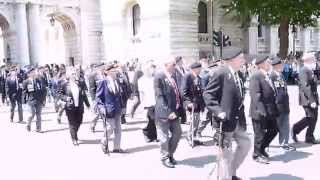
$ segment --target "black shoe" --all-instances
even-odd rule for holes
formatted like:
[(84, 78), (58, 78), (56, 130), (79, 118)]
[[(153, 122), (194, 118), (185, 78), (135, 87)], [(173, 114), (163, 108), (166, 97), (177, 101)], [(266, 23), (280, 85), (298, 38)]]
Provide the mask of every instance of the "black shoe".
[(194, 140), (194, 146), (203, 146), (204, 144), (204, 143), (198, 140)]
[(295, 143), (299, 142), (297, 138), (297, 132), (296, 134), (293, 130), (292, 137), (292, 138)]
[(169, 157), (168, 159), (162, 160), (162, 163), (165, 167), (170, 168), (175, 168), (175, 166), (171, 161), (170, 163)]
[(79, 146), (79, 144), (77, 140), (72, 140), (73, 145), (75, 146)]
[(286, 151), (296, 151), (296, 148), (290, 145), (286, 144), (280, 147)]
[(174, 165), (178, 164), (177, 163), (177, 162), (173, 157), (169, 157), (169, 161)]
[(27, 124), (26, 128), (29, 133), (31, 131), (31, 127), (28, 125)]
[(242, 180), (242, 179), (236, 176), (232, 176), (232, 180)]
[(57, 118), (58, 125), (59, 124), (61, 124), (61, 118)]
[(269, 154), (264, 150), (266, 149), (262, 150), (261, 151), (261, 155), (265, 157), (267, 159), (269, 159)]
[(122, 116), (121, 119), (121, 124), (126, 124), (127, 123), (126, 120), (124, 116)]
[(320, 142), (314, 139), (309, 139), (311, 140), (305, 140), (305, 143), (312, 144), (320, 144)]
[(41, 129), (37, 129), (36, 132), (38, 133), (42, 133)]
[(10, 122), (13, 123), (13, 119), (10, 119)]
[(258, 156), (254, 158), (255, 161), (262, 164), (270, 164), (269, 160), (267, 159), (263, 156)]
[(127, 153), (125, 150), (121, 149), (115, 149), (111, 152), (115, 153), (119, 153), (124, 154), (122, 153)]
[(90, 129), (90, 130), (93, 134), (95, 131), (95, 127), (91, 126)]
[(18, 121), (18, 123), (23, 124), (25, 122), (21, 120), (22, 121)]

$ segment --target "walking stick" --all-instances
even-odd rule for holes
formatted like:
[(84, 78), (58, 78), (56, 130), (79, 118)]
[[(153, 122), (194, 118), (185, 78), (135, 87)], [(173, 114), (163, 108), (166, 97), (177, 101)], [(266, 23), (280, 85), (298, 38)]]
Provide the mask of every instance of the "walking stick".
[(101, 142), (103, 144), (101, 144), (103, 152), (109, 156), (110, 156), (110, 153), (108, 144), (109, 142), (108, 143), (108, 138), (107, 123), (107, 119), (105, 115), (103, 114), (102, 114), (100, 110), (98, 110), (99, 116), (102, 118), (104, 127), (105, 135), (105, 139), (106, 137), (105, 141)]
[(220, 174), (218, 173), (220, 173), (221, 165), (220, 166), (222, 154), (223, 148), (223, 139), (222, 128), (223, 122), (221, 121), (218, 123), (220, 124), (219, 131), (218, 136), (219, 134), (218, 141), (218, 154), (216, 164), (215, 162), (214, 166), (210, 172), (207, 179), (210, 180), (210, 178), (215, 170), (217, 166), (217, 180), (221, 180)]
[(191, 112), (191, 147), (194, 148), (194, 131), (193, 133), (194, 127), (194, 107), (192, 107)]

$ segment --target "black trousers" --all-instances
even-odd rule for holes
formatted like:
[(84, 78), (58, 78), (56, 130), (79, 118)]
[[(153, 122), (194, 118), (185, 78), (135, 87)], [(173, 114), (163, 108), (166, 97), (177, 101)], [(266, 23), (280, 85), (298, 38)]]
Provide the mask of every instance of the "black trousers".
[(135, 112), (138, 107), (141, 103), (140, 96), (134, 96), (134, 103), (130, 113), (131, 117), (134, 117)]
[(66, 114), (68, 119), (69, 127), (70, 132), (72, 140), (78, 140), (78, 138), (77, 134), (81, 124), (82, 124), (83, 118), (83, 110), (75, 109), (71, 110), (66, 110)]
[(302, 108), (304, 108), (306, 116), (296, 123), (294, 124), (293, 129), (293, 133), (298, 134), (305, 128), (307, 127), (306, 138), (306, 140), (314, 140), (314, 135), (313, 135), (316, 125), (318, 117), (318, 108), (313, 109), (313, 108), (305, 106)]
[(265, 119), (259, 119), (261, 120), (254, 119), (252, 120), (254, 133), (254, 151), (253, 156), (254, 158), (261, 155), (261, 152), (265, 150), (265, 148), (269, 146), (272, 141), (276, 136), (278, 131), (277, 128), (276, 118), (274, 117), (268, 117)]
[(10, 119), (13, 120), (14, 116), (15, 107), (18, 106), (18, 110), (19, 122), (22, 122), (23, 121), (23, 117), (22, 102), (22, 97), (17, 98), (15, 97), (11, 97), (9, 98), (10, 100), (11, 107), (10, 111), (11, 109)]
[(143, 127), (143, 133), (145, 137), (149, 140), (156, 140), (157, 138), (157, 134), (155, 122), (155, 108), (153, 107), (149, 107), (147, 113), (148, 124), (147, 125), (144, 129)]

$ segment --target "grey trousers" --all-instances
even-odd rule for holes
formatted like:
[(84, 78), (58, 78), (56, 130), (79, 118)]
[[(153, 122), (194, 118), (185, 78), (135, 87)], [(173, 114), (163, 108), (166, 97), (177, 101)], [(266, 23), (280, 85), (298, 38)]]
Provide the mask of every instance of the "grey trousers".
[[(188, 117), (190, 121), (192, 124), (190, 124), (189, 132), (188, 133), (188, 137), (190, 141), (191, 139), (192, 134), (193, 136), (195, 141), (196, 140), (198, 139), (198, 131), (200, 119), (200, 113), (194, 113), (194, 117), (193, 118), (191, 117), (192, 115), (193, 114), (189, 113), (188, 114), (187, 118)], [(193, 121), (192, 123), (191, 121), (193, 120)]]
[[(245, 130), (243, 130), (238, 124), (234, 132), (225, 132), (224, 135), (225, 141), (227, 141), (230, 146), (228, 147), (223, 148), (221, 155), (222, 154), (220, 161), (220, 165), (219, 176), (223, 180), (231, 180), (232, 176), (236, 176), (236, 171), (240, 166), (243, 162), (247, 155), (251, 147), (251, 142), (249, 137)], [(232, 147), (232, 140), (234, 139), (237, 145), (235, 152), (233, 154)]]
[[(121, 147), (121, 134), (122, 136), (121, 129), (121, 123), (120, 116), (121, 118), (121, 113), (119, 113), (113, 118), (106, 118), (106, 122), (103, 123), (108, 125), (104, 125), (104, 135), (101, 141), (104, 144), (106, 144), (108, 138), (113, 134), (114, 134), (113, 144), (114, 143), (113, 149), (120, 149)], [(109, 124), (111, 129), (110, 132), (108, 130)]]
[(210, 122), (211, 124), (212, 118), (212, 113), (210, 112), (206, 109), (205, 110), (202, 114), (203, 117), (200, 116), (200, 120), (198, 130), (198, 136), (200, 136), (202, 132), (206, 127)]
[(30, 127), (33, 119), (34, 119), (34, 116), (36, 116), (36, 128), (39, 132), (41, 129), (41, 117), (42, 105), (38, 103), (38, 104), (33, 105), (29, 105), (30, 107), (31, 115), (28, 120), (27, 125), (28, 126)]
[(279, 143), (280, 145), (284, 145), (288, 144), (289, 140), (290, 127), (289, 122), (289, 114), (287, 113), (281, 113), (277, 118), (277, 123), (279, 131)]
[(182, 132), (179, 120), (157, 120), (157, 132), (160, 143), (160, 150), (161, 160), (164, 160), (170, 158), (168, 157), (172, 157), (176, 150), (181, 137)]

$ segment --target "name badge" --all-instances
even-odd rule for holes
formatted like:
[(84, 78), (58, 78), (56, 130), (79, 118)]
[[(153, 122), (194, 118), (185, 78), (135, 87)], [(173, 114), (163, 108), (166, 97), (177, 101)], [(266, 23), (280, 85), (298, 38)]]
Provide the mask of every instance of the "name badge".
[(35, 90), (33, 84), (28, 84), (27, 86), (28, 92), (34, 92)]

